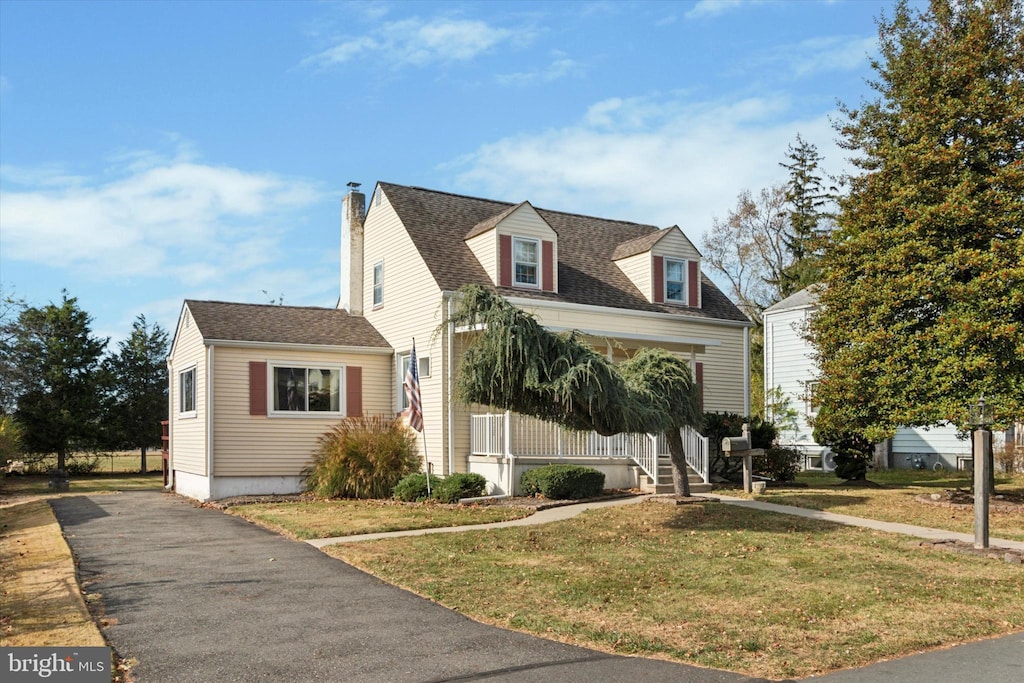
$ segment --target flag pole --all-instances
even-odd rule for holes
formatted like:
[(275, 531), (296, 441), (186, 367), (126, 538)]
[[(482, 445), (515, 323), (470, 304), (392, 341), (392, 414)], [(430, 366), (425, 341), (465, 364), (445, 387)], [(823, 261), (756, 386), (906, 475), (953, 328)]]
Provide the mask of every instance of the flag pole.
[[(412, 338), (412, 346), (409, 358), (409, 365), (407, 369), (403, 384), (409, 404), (407, 415), (410, 427), (420, 434), (424, 434), (424, 426), (418, 366), (415, 343), (415, 338)], [(432, 494), (430, 481), (431, 469), (427, 449), (426, 439), (423, 438), (422, 443), (426, 476), (428, 499)]]

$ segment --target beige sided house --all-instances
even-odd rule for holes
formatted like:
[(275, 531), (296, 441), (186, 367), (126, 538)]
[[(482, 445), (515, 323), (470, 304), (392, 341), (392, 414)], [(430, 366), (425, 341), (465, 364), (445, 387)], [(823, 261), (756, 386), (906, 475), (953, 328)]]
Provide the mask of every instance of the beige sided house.
[[(454, 401), (453, 388), (460, 358), (475, 331), (447, 324), (456, 290), (470, 282), (490, 286), (553, 330), (579, 330), (597, 348), (618, 362), (642, 347), (659, 346), (688, 359), (701, 386), (705, 411), (749, 412), (749, 321), (700, 270), (700, 253), (678, 227), (665, 228), (537, 209), (528, 202), (513, 204), (379, 182), (369, 202), (357, 189), (343, 198), (340, 300), (339, 310), (185, 301), (169, 360), (171, 383), (171, 463), (176, 491), (202, 499), (299, 490), (301, 473), (319, 436), (340, 416), (360, 414), (396, 414), (407, 406), (402, 384), (414, 338), (419, 362), (425, 428), (418, 441), (435, 474), (476, 471), (488, 478), (490, 494), (514, 493), (522, 470), (555, 461), (587, 464), (606, 472), (606, 486), (655, 488), (670, 484), (664, 444), (650, 435), (602, 436), (565, 432), (549, 424), (481, 406), (463, 406)], [(685, 433), (687, 456), (696, 477), (707, 481), (706, 442), (697, 434)]]

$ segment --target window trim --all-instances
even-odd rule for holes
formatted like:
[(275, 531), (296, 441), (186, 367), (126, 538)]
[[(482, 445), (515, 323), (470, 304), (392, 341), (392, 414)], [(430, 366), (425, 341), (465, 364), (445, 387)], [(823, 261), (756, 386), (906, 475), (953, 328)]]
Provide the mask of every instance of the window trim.
[(805, 414), (812, 417), (817, 415), (820, 407), (815, 397), (816, 396), (819, 380), (810, 380), (805, 382), (804, 387)]
[[(407, 397), (404, 388), (404, 383), (406, 371), (406, 363), (411, 355), (411, 352), (396, 354), (396, 412), (402, 412), (408, 408)], [(430, 356), (421, 356), (417, 353), (417, 360), (422, 392), (422, 379), (430, 377)], [(426, 366), (423, 365), (426, 360)]]
[[(337, 363), (320, 363), (297, 360), (267, 360), (267, 418), (323, 419), (334, 419), (347, 416), (347, 388), (346, 365)], [(277, 368), (303, 368), (306, 372), (306, 408), (302, 410), (279, 410), (275, 408), (274, 401), (277, 389), (274, 374)], [(339, 411), (312, 411), (308, 410), (309, 398), (309, 387), (308, 373), (312, 370), (337, 370), (339, 374)]]
[[(663, 262), (663, 281), (662, 285), (664, 302), (675, 305), (688, 305), (688, 291), (687, 287), (688, 269), (688, 260), (664, 257)], [(670, 264), (679, 264), (682, 275), (682, 280), (670, 280), (669, 275), (669, 268)], [(680, 283), (680, 299), (673, 299), (669, 297), (669, 281), (676, 283)]]
[[(384, 262), (383, 259), (374, 264), (372, 274), (372, 286), (371, 290), (372, 296), (372, 308), (375, 310), (381, 308), (383, 305)], [(378, 268), (379, 270), (379, 280), (378, 277)]]
[[(543, 268), (542, 257), (542, 242), (539, 238), (515, 236), (513, 234), (512, 239), (511, 270), (512, 286), (521, 288), (542, 289)], [(535, 246), (536, 262), (532, 263), (524, 261), (519, 261), (516, 257), (516, 246), (518, 242), (531, 243)], [(518, 275), (517, 264), (522, 263), (526, 265), (532, 265), (535, 269), (535, 283), (521, 282), (518, 279)]]
[[(178, 409), (177, 413), (179, 418), (188, 419), (197, 417), (197, 400), (198, 396), (197, 381), (197, 364), (193, 364), (178, 372)], [(185, 394), (183, 390), (183, 379), (185, 375), (191, 373), (192, 375), (192, 384), (191, 388), (192, 410), (184, 410), (184, 402)]]

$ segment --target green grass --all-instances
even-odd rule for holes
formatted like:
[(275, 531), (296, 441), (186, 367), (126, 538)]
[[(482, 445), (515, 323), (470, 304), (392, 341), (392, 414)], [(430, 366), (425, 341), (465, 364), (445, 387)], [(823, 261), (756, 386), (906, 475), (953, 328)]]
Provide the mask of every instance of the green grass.
[(359, 534), (479, 524), (511, 520), (531, 515), (533, 510), (506, 506), (468, 506), (419, 503), (411, 504), (377, 500), (322, 500), (298, 502), (250, 504), (230, 507), (230, 513), (299, 539), (323, 538)]
[[(949, 489), (970, 489), (970, 474), (965, 472), (935, 472), (915, 470), (889, 470), (869, 474), (869, 480), (882, 484), (881, 488), (845, 487), (834, 475), (804, 474), (797, 478), (799, 482), (807, 484), (808, 488), (780, 489), (769, 489), (757, 498), (763, 501), (887, 521), (897, 522), (973, 534), (974, 513), (972, 509), (942, 507), (917, 501), (917, 497)], [(993, 537), (1024, 541), (1024, 513), (991, 510), (990, 515), (990, 532)], [(997, 492), (1024, 495), (1024, 475), (996, 477)]]
[(1024, 572), (1020, 565), (925, 548), (904, 537), (710, 503), (677, 507), (647, 502), (640, 505), (591, 511), (571, 520), (540, 526), (385, 540), (328, 547), (328, 553), (479, 620), (616, 653), (655, 656), (766, 677), (799, 677), (902, 655), (922, 649), (1024, 629)]

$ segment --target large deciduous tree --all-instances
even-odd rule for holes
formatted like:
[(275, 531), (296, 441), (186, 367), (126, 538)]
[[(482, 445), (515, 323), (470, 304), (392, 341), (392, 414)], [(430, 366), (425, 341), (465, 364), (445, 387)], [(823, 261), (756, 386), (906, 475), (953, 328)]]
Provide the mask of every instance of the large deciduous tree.
[(65, 291), (60, 305), (51, 303), (41, 308), (29, 307), (20, 313), (10, 351), (12, 360), (20, 370), (16, 417), (23, 430), (22, 445), (27, 452), (57, 455), (57, 469), (65, 470), (68, 456), (73, 449), (92, 446), (98, 437), (102, 412), (102, 383), (101, 360), (108, 339), (92, 337), (89, 317)]
[(677, 495), (689, 496), (689, 485), (680, 430), (684, 427), (699, 427), (702, 419), (697, 388), (686, 362), (661, 349), (643, 349), (617, 367), (573, 333), (559, 334), (548, 331), (533, 317), (492, 292), (476, 285), (462, 288), (452, 322), (481, 330), (464, 354), (455, 389), (461, 402), (484, 404), (543, 419), (576, 430), (593, 430), (605, 436), (620, 433), (665, 433), (673, 464), (673, 480)]
[(134, 322), (130, 336), (118, 344), (118, 352), (107, 359), (106, 366), (110, 378), (112, 390), (109, 399), (107, 424), (109, 441), (118, 448), (140, 448), (140, 467), (142, 472), (147, 472), (146, 457), (148, 447), (160, 443), (162, 433), (160, 421), (166, 419), (168, 410), (166, 364), (168, 345), (168, 333), (158, 324), (150, 325), (141, 313)]
[(1024, 414), (1024, 88), (1024, 25), (1020, 0), (932, 1), (925, 11), (898, 2), (891, 17), (879, 20), (880, 57), (871, 63), (878, 77), (870, 83), (878, 97), (855, 108), (846, 107), (837, 127), (859, 173), (847, 179), (849, 194), (841, 200), (837, 234), (827, 251), (819, 311), (809, 327), (821, 373), (816, 397), (820, 403), (819, 428), (854, 431), (874, 441), (892, 434), (899, 425), (929, 425), (947, 420), (967, 429), (967, 406), (983, 393), (1001, 421)]

